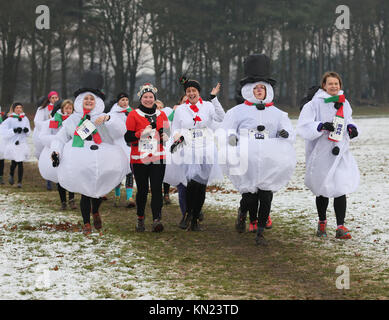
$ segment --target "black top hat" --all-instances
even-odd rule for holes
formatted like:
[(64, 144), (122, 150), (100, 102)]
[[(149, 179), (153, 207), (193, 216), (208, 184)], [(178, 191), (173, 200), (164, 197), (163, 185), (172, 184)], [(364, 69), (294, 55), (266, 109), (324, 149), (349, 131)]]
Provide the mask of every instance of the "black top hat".
[(244, 72), (245, 76), (240, 82), (241, 86), (244, 86), (245, 84), (258, 82), (262, 81), (266, 82), (270, 84), (274, 87), (276, 85), (276, 81), (270, 77), (270, 58), (263, 54), (254, 54), (247, 57), (244, 62)]
[(87, 71), (82, 75), (80, 89), (77, 90), (74, 94), (75, 98), (76, 97), (82, 93), (87, 92), (91, 92), (100, 97), (104, 102), (105, 98), (105, 94), (101, 91), (104, 84), (104, 80), (102, 75), (100, 73), (93, 71)]

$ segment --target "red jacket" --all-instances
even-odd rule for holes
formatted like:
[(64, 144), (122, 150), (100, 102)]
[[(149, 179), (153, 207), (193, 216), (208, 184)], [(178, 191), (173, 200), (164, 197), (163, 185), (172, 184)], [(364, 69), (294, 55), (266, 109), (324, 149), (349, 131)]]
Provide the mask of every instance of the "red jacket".
[(139, 108), (130, 112), (126, 121), (126, 125), (128, 132), (135, 132), (135, 141), (131, 141), (131, 163), (136, 163), (140, 164), (158, 161), (166, 158), (164, 147), (159, 133), (160, 129), (169, 129), (169, 122), (164, 112), (156, 111), (156, 128), (152, 137), (141, 137), (143, 131), (150, 123), (146, 116), (150, 116), (150, 115), (143, 113)]

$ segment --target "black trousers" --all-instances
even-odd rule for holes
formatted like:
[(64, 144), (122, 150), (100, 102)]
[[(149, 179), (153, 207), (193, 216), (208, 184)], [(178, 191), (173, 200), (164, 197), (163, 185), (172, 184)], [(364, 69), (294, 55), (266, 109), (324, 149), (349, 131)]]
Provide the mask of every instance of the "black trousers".
[(23, 166), (23, 162), (17, 162), (13, 160), (12, 160), (10, 168), (10, 174), (13, 178), (15, 170), (18, 165), (18, 183), (21, 183), (23, 178), (24, 169)]
[[(334, 207), (337, 223), (337, 225), (343, 225), (344, 223), (346, 213), (347, 203), (346, 195), (342, 195), (344, 196), (334, 198)], [(319, 219), (321, 221), (325, 221), (326, 219), (326, 213), (328, 206), (329, 202), (329, 198), (324, 197), (320, 196), (321, 197), (316, 197), (316, 203)]]
[(152, 195), (151, 198), (151, 207), (153, 218), (153, 220), (161, 218), (161, 212), (163, 204), (162, 192), (162, 188), (163, 180), (165, 174), (166, 164), (160, 163), (153, 163), (149, 164), (133, 164), (132, 166), (135, 179), (137, 186), (136, 202), (137, 208), (137, 213), (138, 217), (144, 217), (145, 213), (145, 208), (146, 204), (150, 185)]
[(249, 213), (250, 218), (250, 222), (255, 222), (253, 221), (258, 220), (258, 226), (265, 228), (271, 209), (271, 205), (273, 198), (273, 192), (271, 191), (258, 190), (256, 193), (246, 193), (242, 194), (242, 198), (240, 202), (240, 208), (243, 213)]
[(5, 160), (3, 159), (4, 160), (0, 160), (0, 176), (3, 176), (4, 172), (4, 166)]
[(97, 213), (102, 202), (102, 200), (101, 199), (91, 198), (84, 195), (81, 195), (80, 206), (81, 212), (83, 219), (84, 224), (89, 223), (90, 223), (90, 215), (92, 209), (92, 214)]
[(198, 219), (199, 216), (206, 198), (206, 185), (197, 182), (193, 180), (192, 180), (188, 182), (186, 190), (186, 205), (188, 214), (191, 214), (193, 219)]
[[(66, 202), (66, 193), (67, 191), (65, 189), (61, 187), (59, 183), (58, 182), (57, 187), (61, 201), (62, 203)], [(69, 193), (69, 201), (74, 199), (74, 193), (70, 192)]]
[(170, 188), (170, 184), (164, 183), (163, 184), (163, 194), (166, 195), (164, 196), (169, 195)]

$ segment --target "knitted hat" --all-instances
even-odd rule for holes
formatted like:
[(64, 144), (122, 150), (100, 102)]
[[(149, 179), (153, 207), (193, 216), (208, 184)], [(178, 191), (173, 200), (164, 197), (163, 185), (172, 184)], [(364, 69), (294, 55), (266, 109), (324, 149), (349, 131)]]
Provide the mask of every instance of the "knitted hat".
[(185, 92), (187, 88), (192, 87), (196, 88), (200, 93), (201, 91), (201, 87), (199, 82), (195, 80), (189, 80), (185, 77), (187, 76), (182, 76), (179, 80), (180, 84), (182, 84), (184, 88), (184, 90)]
[(119, 93), (117, 97), (116, 102), (118, 102), (123, 98), (128, 98), (129, 100), (129, 95), (127, 93), (123, 92), (122, 92), (120, 93)]
[(55, 91), (51, 91), (48, 95), (48, 99), (52, 98), (50, 97), (57, 95), (55, 96), (59, 97), (59, 94)]
[(137, 95), (138, 95), (139, 99), (141, 99), (144, 94), (148, 92), (154, 93), (153, 94), (156, 100), (156, 94), (158, 91), (158, 89), (153, 86), (153, 85), (149, 83), (145, 83), (144, 85), (140, 87), (140, 90)]

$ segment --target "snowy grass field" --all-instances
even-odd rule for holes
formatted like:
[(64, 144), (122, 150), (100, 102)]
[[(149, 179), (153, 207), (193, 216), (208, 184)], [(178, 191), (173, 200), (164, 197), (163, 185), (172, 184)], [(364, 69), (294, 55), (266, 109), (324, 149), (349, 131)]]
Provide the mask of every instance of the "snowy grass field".
[[(389, 118), (355, 118), (361, 135), (352, 142), (351, 149), (361, 172), (361, 183), (358, 191), (348, 196), (346, 226), (350, 229), (353, 239), (346, 241), (334, 239), (336, 224), (331, 201), (328, 211), (328, 239), (319, 239), (314, 236), (317, 222), (314, 197), (304, 185), (304, 141), (299, 137), (295, 144), (298, 162), (295, 173), (288, 186), (274, 195), (272, 210), (273, 228), (265, 233), (271, 244), (267, 250), (255, 247), (253, 233), (237, 234), (234, 229), (234, 221), (240, 197), (228, 180), (217, 186), (209, 188), (205, 205), (205, 219), (202, 233), (185, 232), (177, 228), (180, 215), (177, 205), (177, 194), (172, 194), (173, 204), (163, 209), (165, 231), (159, 235), (150, 233), (150, 217), (146, 224), (147, 232), (143, 234), (134, 233), (135, 211), (124, 208), (113, 208), (112, 201), (104, 202), (101, 211), (104, 227), (104, 235), (94, 234), (86, 239), (80, 231), (81, 221), (79, 210), (60, 212), (57, 192), (47, 192), (33, 159), (26, 165), (25, 182), (22, 191), (8, 185), (0, 186), (0, 299), (389, 299), (389, 130)], [(351, 283), (349, 290), (339, 290), (335, 287), (336, 269), (340, 264), (350, 268)], [(146, 219), (151, 216), (147, 210)]]

